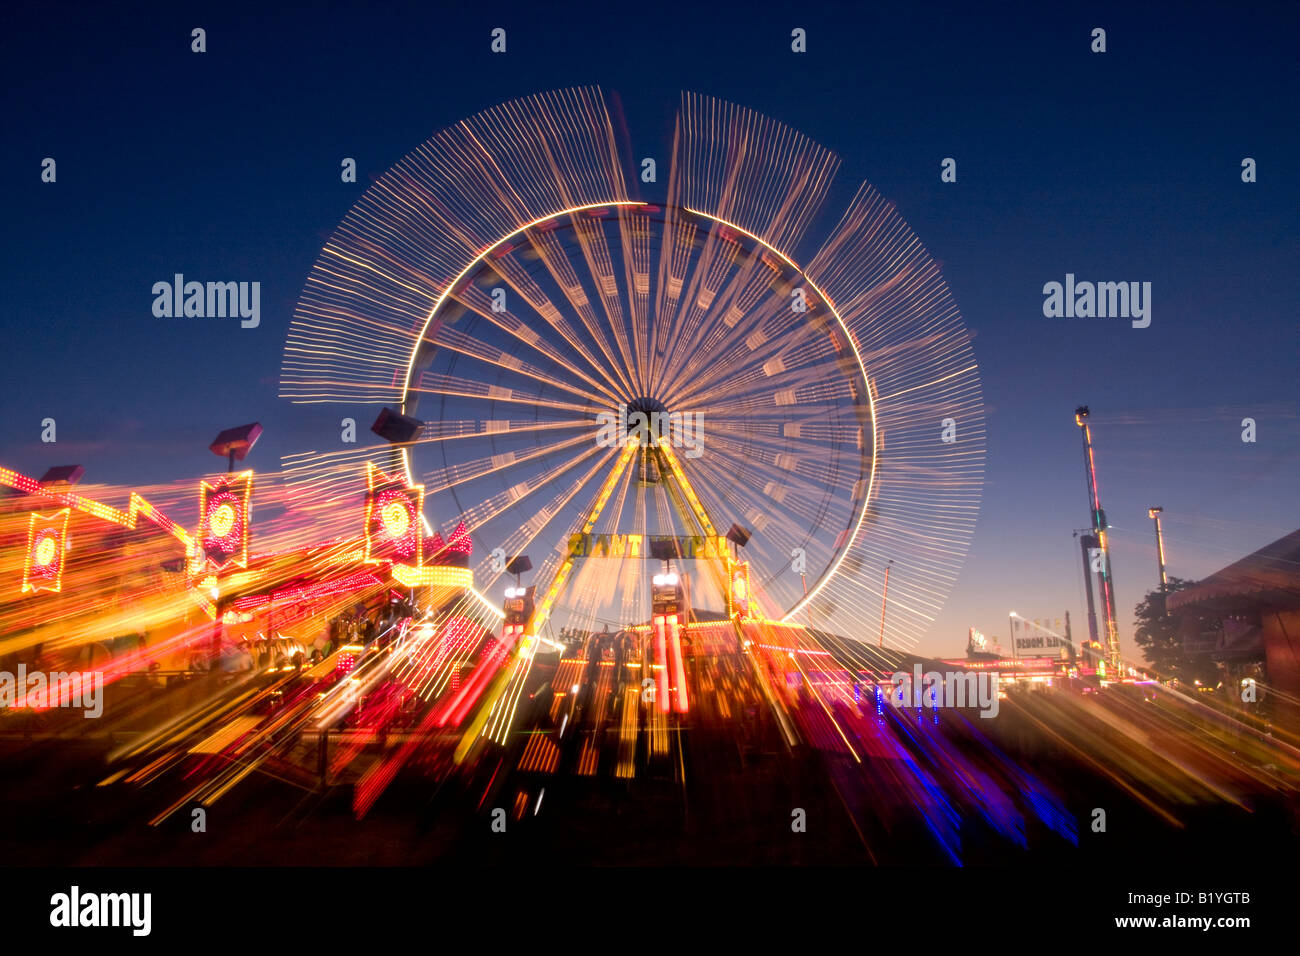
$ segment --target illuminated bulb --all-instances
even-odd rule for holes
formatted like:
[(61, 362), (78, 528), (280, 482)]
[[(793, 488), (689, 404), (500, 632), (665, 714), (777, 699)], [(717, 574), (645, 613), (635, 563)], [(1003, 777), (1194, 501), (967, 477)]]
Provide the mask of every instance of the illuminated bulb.
[(236, 516), (234, 508), (227, 503), (219, 506), (210, 513), (209, 528), (216, 537), (223, 538), (229, 535), (234, 525)]
[(41, 539), (37, 546), (35, 556), (35, 565), (42, 567), (46, 567), (53, 563), (57, 553), (57, 544), (52, 535), (47, 535)]
[(410, 526), (410, 516), (407, 508), (400, 502), (393, 501), (383, 507), (381, 514), (381, 519), (385, 529), (390, 537), (397, 538), (405, 536)]

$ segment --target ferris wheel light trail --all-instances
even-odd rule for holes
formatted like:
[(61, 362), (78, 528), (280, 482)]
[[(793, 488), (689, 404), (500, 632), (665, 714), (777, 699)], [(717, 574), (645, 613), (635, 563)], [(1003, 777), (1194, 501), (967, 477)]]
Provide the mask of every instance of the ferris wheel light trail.
[[(357, 493), (347, 468), (370, 459), (426, 487), (426, 519), (446, 527), (463, 518), (483, 553), (533, 551), (542, 587), (562, 573), (573, 590), (562, 611), (573, 620), (637, 620), (646, 607), (645, 563), (627, 559), (565, 571), (569, 537), (607, 494), (596, 528), (606, 534), (685, 535), (739, 523), (755, 532), (746, 552), (754, 591), (777, 617), (859, 637), (857, 607), (879, 603), (887, 561), (901, 572), (891, 584), (885, 644), (913, 647), (945, 598), (965, 553), (978, 505), (984, 454), (983, 403), (969, 336), (934, 262), (891, 205), (864, 184), (803, 265), (800, 252), (824, 215), (840, 160), (804, 135), (740, 106), (686, 92), (673, 131), (666, 183), (657, 196), (632, 196), (603, 92), (583, 87), (514, 100), (443, 130), (396, 165), (367, 192), (326, 246), (302, 294), (285, 353), (281, 393), (297, 402), (387, 403), (427, 423), (406, 446), (312, 453), (285, 460), (287, 487), (339, 501)], [(661, 457), (668, 485), (640, 458), (607, 483), (617, 454), (598, 437), (601, 419), (633, 407), (690, 420), (703, 436), (689, 455), (670, 441)], [(513, 677), (493, 702), (488, 734), (498, 733), (518, 700)], [(705, 573), (697, 583), (700, 606), (722, 601), (726, 584)], [(484, 557), (474, 570), (487, 594), (501, 572)], [(956, 422), (957, 441), (939, 440), (946, 420)]]

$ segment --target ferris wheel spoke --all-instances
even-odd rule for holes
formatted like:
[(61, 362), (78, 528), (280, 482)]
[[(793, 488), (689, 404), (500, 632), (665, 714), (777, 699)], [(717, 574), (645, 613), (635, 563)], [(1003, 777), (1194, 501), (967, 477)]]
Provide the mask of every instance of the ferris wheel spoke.
[[(524, 322), (509, 308), (497, 312), (487, 292), (474, 286), (467, 287), (462, 294), (478, 314), (494, 324), (506, 329), (517, 339), (554, 362), (557, 368), (587, 381), (610, 396), (620, 388), (612, 370), (605, 365), (586, 347), (583, 336), (564, 317), (564, 310), (558, 307), (518, 259), (520, 252), (512, 251), (493, 261), (493, 268), (535, 315), (536, 321)], [(548, 328), (558, 334), (564, 344), (560, 348), (544, 339), (539, 331)], [(573, 356), (581, 359), (595, 376), (583, 376)]]
[(786, 577), (799, 548), (807, 567), (816, 572), (829, 564), (833, 553), (817, 536), (818, 525), (827, 523), (824, 514), (820, 523), (810, 509), (802, 514), (803, 509), (786, 507), (785, 502), (799, 500), (786, 496), (778, 503), (769, 500), (761, 509), (719, 469), (709, 466), (694, 472), (715, 500), (724, 501), (730, 511), (754, 534), (745, 551), (751, 559), (757, 559), (756, 568), (760, 578), (769, 582), (782, 581), (780, 588), (786, 599), (783, 607), (795, 603), (795, 577)]
[(753, 434), (757, 441), (775, 447), (777, 442), (802, 441), (811, 453), (831, 453), (838, 448), (851, 448), (861, 443), (864, 438), (862, 423), (856, 420), (840, 420), (836, 413), (842, 410), (836, 405), (808, 404), (797, 406), (798, 415), (791, 415), (788, 421), (770, 423), (765, 430), (755, 427), (753, 420), (714, 415), (708, 419), (710, 430), (746, 439)]
[[(459, 300), (481, 317), (512, 335), (515, 339), (552, 361), (559, 371), (587, 382), (610, 398), (616, 393), (617, 385), (610, 373), (584, 346), (579, 335), (564, 321), (560, 312), (525, 272), (511, 276), (508, 257), (497, 263), (509, 283), (540, 320), (531, 324), (524, 321), (510, 310), (494, 311), (490, 297), (484, 290), (471, 286), (462, 291)], [(586, 362), (595, 377), (583, 377), (573, 361), (558, 347), (545, 340), (536, 329), (550, 327), (563, 338), (565, 345)]]
[[(558, 481), (560, 476), (567, 473), (594, 456), (602, 460), (608, 459), (611, 454), (599, 455), (600, 449), (594, 446), (571, 459), (553, 471), (540, 475), (530, 475), (463, 511), (464, 520), (470, 529), (474, 530), (499, 517), (511, 508), (540, 491), (551, 481)], [(571, 486), (571, 490), (561, 497), (567, 501), (600, 467), (599, 460)]]
[(635, 378), (639, 394), (647, 394), (651, 391), (648, 361), (651, 337), (650, 322), (650, 279), (652, 264), (651, 233), (651, 217), (633, 207), (618, 207), (619, 228), (624, 254), (624, 274), (630, 309), (631, 345), (635, 363)]
[(771, 294), (780, 276), (778, 265), (755, 248), (748, 252), (742, 261), (732, 281), (717, 300), (717, 318), (708, 328), (702, 342), (691, 349), (692, 354), (711, 358), (738, 335), (744, 335), (753, 324), (778, 308)]
[(483, 458), (460, 462), (445, 467), (434, 475), (426, 476), (425, 483), (426, 493), (433, 493), (497, 474), (508, 469), (523, 465), (588, 443), (588, 436), (582, 435), (562, 442), (552, 443), (526, 454), (509, 451)]
[[(765, 507), (761, 509), (752, 503), (743, 508), (740, 513), (768, 513), (768, 509), (780, 508), (792, 514), (813, 531), (820, 530), (824, 520), (825, 504), (831, 497), (824, 486), (816, 484), (808, 478), (785, 470), (768, 462), (757, 460), (750, 465), (760, 481)], [(701, 470), (709, 475), (712, 488), (737, 488), (736, 494), (741, 494), (742, 485), (736, 481), (734, 473), (707, 464)]]
[(709, 417), (715, 419), (733, 410), (752, 418), (766, 414), (769, 420), (799, 421), (814, 413), (824, 414), (828, 411), (838, 411), (841, 415), (858, 406), (856, 393), (851, 383), (839, 378), (827, 379), (824, 369), (811, 368), (803, 369), (778, 368), (768, 364), (738, 371), (714, 381), (701, 381), (698, 387), (686, 393), (675, 395), (669, 400), (673, 408), (699, 409), (709, 416), (711, 409), (719, 409)]
[[(750, 370), (762, 369), (767, 376), (778, 375), (786, 371), (782, 362), (773, 362), (773, 356), (789, 347), (787, 337), (790, 333), (791, 323), (781, 322), (778, 313), (772, 312), (770, 302), (765, 309), (754, 312), (736, 327), (742, 331), (735, 336), (732, 346), (716, 357), (700, 354), (692, 357), (684, 372), (692, 374), (690, 380), (696, 390), (709, 385), (716, 386)], [(674, 381), (666, 385), (665, 390), (668, 394), (676, 394), (679, 385)], [(700, 373), (705, 369), (709, 370), (708, 376)]]
[(662, 372), (661, 391), (670, 391), (674, 381), (688, 364), (695, 351), (698, 333), (712, 313), (715, 303), (719, 301), (728, 276), (732, 271), (739, 251), (736, 243), (721, 238), (715, 231), (709, 230), (701, 235), (697, 232), (691, 247), (702, 244), (698, 260), (690, 265), (683, 279), (684, 285), (670, 324), (670, 340), (673, 344)]
[[(642, 384), (638, 379), (636, 364), (627, 333), (627, 319), (624, 313), (619, 282), (610, 247), (604, 232), (596, 222), (575, 217), (575, 232), (606, 319), (605, 323), (613, 334), (619, 355), (616, 365), (623, 373), (622, 377), (634, 394), (638, 393)], [(620, 215), (612, 219), (618, 226), (621, 246), (624, 241), (622, 233), (626, 223)]]
[[(621, 449), (609, 449), (583, 472), (561, 487), (542, 505), (533, 509), (521, 523), (502, 539), (501, 547), (509, 554), (518, 554), (540, 535), (576, 499), (581, 500), (580, 492), (590, 485), (603, 483), (607, 476), (606, 469), (618, 459)], [(514, 485), (505, 493), (498, 495), (472, 516), (480, 526), (499, 517), (515, 504), (540, 490), (545, 485), (535, 481)], [(555, 479), (576, 467), (599, 450), (593, 447), (548, 476), (548, 480)], [(560, 559), (567, 553), (567, 539), (557, 542)]]
[(828, 379), (825, 366), (789, 367), (776, 358), (761, 363), (753, 364), (740, 369), (716, 370), (716, 377), (700, 374), (694, 388), (683, 393), (674, 393), (667, 400), (674, 407), (705, 407), (745, 405), (756, 398), (769, 407), (793, 410), (811, 401), (837, 398), (848, 403), (854, 399), (854, 393), (850, 383), (840, 378)]
[(698, 230), (696, 225), (673, 213), (666, 220), (662, 238), (656, 289), (655, 323), (652, 328), (650, 362), (652, 391), (659, 390), (671, 359), (668, 346), (673, 340), (676, 317), (680, 311), (683, 288), (689, 272), (690, 254), (696, 241)]
[(664, 318), (664, 331), (657, 353), (656, 389), (661, 393), (670, 394), (677, 380), (699, 365), (695, 358), (700, 337), (716, 315), (721, 314), (725, 322), (736, 322), (741, 314), (723, 306), (736, 298), (737, 287), (743, 287), (750, 260), (737, 244), (732, 233), (724, 227), (704, 229), (692, 218), (678, 221), (678, 227), (664, 238), (668, 266), (661, 269), (659, 315)]
[(484, 419), (454, 420), (446, 419), (424, 423), (418, 439), (411, 444), (426, 445), (443, 442), (484, 440), (495, 436), (524, 434), (579, 429), (589, 429), (591, 422), (589, 417), (577, 419), (538, 420), (534, 419)]
[(439, 329), (430, 341), (441, 347), (478, 360), (490, 366), (554, 386), (575, 396), (584, 398), (597, 406), (602, 405), (607, 397), (581, 387), (562, 381), (551, 371), (524, 362), (517, 357), (496, 346), (483, 342), (464, 333), (445, 326)]
[(410, 390), (421, 395), (432, 395), (489, 400), (495, 402), (505, 402), (533, 407), (582, 413), (589, 412), (588, 406), (542, 398), (540, 394), (522, 389), (487, 384), (473, 379), (439, 372), (423, 372), (418, 380), (418, 385)]
[(938, 377), (909, 384), (905, 387), (892, 390), (888, 393), (879, 396), (879, 400), (883, 403), (892, 402), (904, 395), (910, 394), (920, 390), (932, 390), (938, 385), (951, 382), (968, 382), (970, 373), (975, 370), (973, 365), (968, 367), (949, 370)]
[(567, 301), (569, 310), (578, 315), (590, 340), (595, 343), (604, 357), (606, 363), (599, 367), (608, 370), (610, 375), (618, 380), (614, 385), (628, 392), (632, 386), (625, 373), (625, 365), (614, 355), (601, 327), (602, 323), (596, 314), (586, 290), (553, 230), (543, 230), (535, 237), (530, 237), (548, 271)]
[[(832, 443), (801, 435), (800, 423), (783, 423), (778, 432), (773, 422), (770, 433), (763, 433), (748, 424), (742, 429), (730, 427), (724, 422), (715, 421), (710, 430), (711, 449), (723, 454), (748, 452), (761, 460), (770, 460), (774, 467), (794, 475), (822, 475), (827, 488), (848, 490), (854, 487), (861, 476), (833, 463), (844, 453), (845, 443)], [(809, 427), (827, 428), (826, 424), (810, 422)]]
[[(714, 311), (715, 321), (708, 323), (700, 322), (683, 341), (681, 348), (682, 359), (664, 385), (665, 392), (673, 392), (681, 379), (695, 369), (712, 367), (720, 354), (733, 358), (739, 343), (752, 333), (755, 328), (769, 321), (785, 308), (785, 301), (777, 292), (780, 276), (777, 264), (759, 248), (733, 254), (733, 262), (739, 261), (734, 274), (713, 296), (710, 305)], [(726, 241), (723, 245), (734, 246), (734, 241)]]
[(833, 153), (782, 123), (735, 104), (689, 92), (683, 93), (674, 146), (674, 169), (680, 168), (683, 174), (673, 181), (669, 198), (687, 209), (712, 210), (720, 221), (747, 229), (778, 249), (794, 249), (817, 214), (839, 166), (839, 160)]
[[(765, 362), (778, 356), (795, 345), (805, 352), (809, 350), (844, 351), (848, 342), (835, 328), (835, 319), (808, 283), (781, 274), (776, 263), (765, 254), (756, 260), (765, 269), (753, 271), (760, 282), (750, 281), (741, 291), (746, 308), (742, 309), (734, 305), (726, 311), (726, 321), (715, 325), (707, 339), (691, 351), (695, 363), (728, 368), (738, 360), (759, 357)], [(794, 291), (802, 292), (802, 299), (795, 300)]]
[[(739, 513), (752, 523), (757, 515), (781, 513), (786, 514), (806, 530), (805, 537), (826, 532), (833, 526), (846, 523), (851, 512), (850, 501), (845, 497), (829, 496), (825, 488), (804, 480), (792, 480), (788, 474), (763, 464), (754, 468), (756, 484), (768, 493), (757, 502), (751, 500)], [(713, 477), (715, 484), (735, 489), (735, 494), (745, 495), (745, 486), (734, 483), (730, 473), (719, 470)], [(843, 521), (839, 518), (834, 515), (843, 515)]]

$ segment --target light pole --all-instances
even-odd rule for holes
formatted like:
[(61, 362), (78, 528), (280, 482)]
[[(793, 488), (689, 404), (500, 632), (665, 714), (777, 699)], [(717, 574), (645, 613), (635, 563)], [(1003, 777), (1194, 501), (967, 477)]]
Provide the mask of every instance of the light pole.
[(1167, 579), (1161, 520), (1160, 516), (1163, 511), (1162, 507), (1156, 506), (1148, 509), (1148, 516), (1154, 521), (1157, 549), (1157, 556), (1160, 587), (1162, 592), (1167, 591)]

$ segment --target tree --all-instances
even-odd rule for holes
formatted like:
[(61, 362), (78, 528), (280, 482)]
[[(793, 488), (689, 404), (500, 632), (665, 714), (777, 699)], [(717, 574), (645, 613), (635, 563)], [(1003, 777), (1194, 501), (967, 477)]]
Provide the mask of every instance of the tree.
[(1197, 582), (1170, 576), (1165, 589), (1148, 592), (1135, 609), (1136, 626), (1134, 640), (1153, 669), (1162, 677), (1175, 677), (1189, 684), (1198, 679), (1207, 683), (1217, 683), (1219, 676), (1217, 665), (1205, 654), (1189, 654), (1184, 650), (1183, 630), (1189, 626), (1198, 631), (1215, 630), (1222, 626), (1217, 619), (1198, 615), (1194, 622), (1188, 622), (1184, 616), (1172, 617), (1166, 611), (1166, 595), (1193, 586)]

